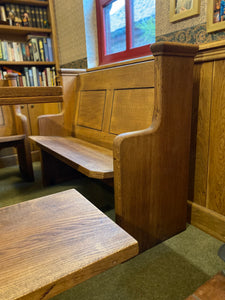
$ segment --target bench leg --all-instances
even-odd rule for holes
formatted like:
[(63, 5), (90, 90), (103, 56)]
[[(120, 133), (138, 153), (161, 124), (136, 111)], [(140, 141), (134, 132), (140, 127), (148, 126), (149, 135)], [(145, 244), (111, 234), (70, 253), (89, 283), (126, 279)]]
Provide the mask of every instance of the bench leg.
[(43, 186), (47, 186), (51, 185), (65, 181), (72, 179), (73, 179), (79, 176), (77, 171), (71, 167), (62, 162), (47, 152), (43, 150), (40, 151), (41, 155), (41, 159), (42, 175), (42, 180)]
[(20, 171), (23, 177), (30, 181), (34, 181), (34, 176), (32, 163), (32, 159), (29, 144), (26, 142), (28, 141), (23, 140), (16, 145), (18, 157)]

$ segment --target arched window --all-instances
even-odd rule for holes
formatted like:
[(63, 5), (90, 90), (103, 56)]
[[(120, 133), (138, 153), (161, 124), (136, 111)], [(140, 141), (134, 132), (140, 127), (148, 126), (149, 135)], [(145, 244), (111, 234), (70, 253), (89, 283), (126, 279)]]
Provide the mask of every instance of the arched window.
[(96, 0), (97, 18), (98, 36), (99, 58), (99, 63), (103, 64), (149, 55), (151, 54), (149, 45), (155, 41), (155, 0)]

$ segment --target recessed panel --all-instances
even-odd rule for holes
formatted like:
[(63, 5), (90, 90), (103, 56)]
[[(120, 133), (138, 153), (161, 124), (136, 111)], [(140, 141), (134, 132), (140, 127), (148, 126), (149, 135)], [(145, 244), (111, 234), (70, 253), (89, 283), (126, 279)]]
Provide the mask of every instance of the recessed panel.
[(154, 88), (145, 88), (143, 89), (133, 89), (119, 90), (115, 90), (113, 102), (112, 113), (110, 127), (110, 133), (117, 134), (144, 129), (150, 126), (152, 122), (153, 111), (154, 107)]
[(102, 130), (102, 127), (104, 111), (106, 92), (104, 91), (83, 91), (80, 93), (80, 97), (79, 110), (77, 124), (80, 126), (86, 127), (98, 130)]

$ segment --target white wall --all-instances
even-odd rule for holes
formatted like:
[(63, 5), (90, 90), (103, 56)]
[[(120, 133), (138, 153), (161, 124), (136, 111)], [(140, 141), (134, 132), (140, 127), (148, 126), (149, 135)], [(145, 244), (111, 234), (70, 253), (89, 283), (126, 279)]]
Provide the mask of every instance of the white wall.
[(96, 10), (96, 4), (95, 0), (83, 0), (84, 17), (85, 27), (86, 40), (87, 54), (87, 58), (88, 68), (90, 68), (94, 67), (98, 65), (98, 46), (97, 31)]

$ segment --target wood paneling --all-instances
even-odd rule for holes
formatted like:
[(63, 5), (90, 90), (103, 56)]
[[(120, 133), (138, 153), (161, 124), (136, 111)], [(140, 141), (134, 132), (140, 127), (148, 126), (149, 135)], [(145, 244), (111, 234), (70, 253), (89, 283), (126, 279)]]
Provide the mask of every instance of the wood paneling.
[[(117, 68), (105, 69), (95, 71), (91, 72), (86, 72), (88, 73), (82, 75), (80, 79), (80, 90), (94, 90), (111, 89), (134, 88), (150, 87), (154, 87), (154, 79), (152, 75), (154, 71), (154, 61), (152, 57), (152, 60), (145, 62), (123, 66)], [(139, 74), (139, 76), (135, 76), (135, 74)]]
[(198, 102), (197, 127), (196, 140), (196, 153), (194, 185), (194, 193), (193, 201), (188, 202), (189, 208), (189, 221), (194, 225), (225, 242), (225, 173), (225, 78), (225, 42), (221, 41), (201, 46), (199, 53), (195, 60), (195, 73), (194, 71), (195, 80), (199, 83), (194, 91), (194, 107), (197, 99)]
[(154, 106), (154, 89), (135, 89), (115, 90), (114, 95), (111, 120), (110, 127), (110, 133), (117, 134), (137, 130), (145, 129), (151, 125)]
[(80, 94), (79, 107), (77, 125), (87, 127), (98, 130), (102, 130), (102, 126), (104, 113), (104, 109), (106, 97), (106, 91), (81, 91)]
[(214, 67), (212, 97), (212, 109), (210, 126), (209, 147), (209, 167), (208, 188), (208, 192), (207, 207), (225, 216), (225, 100), (225, 60), (221, 61), (214, 61)]
[[(211, 116), (211, 104), (212, 82), (213, 62), (208, 62), (208, 63), (196, 65), (194, 74), (197, 78), (199, 86), (197, 91), (198, 95), (193, 95), (197, 97), (198, 104), (197, 121), (197, 131), (196, 152), (195, 173), (194, 196), (194, 202), (206, 207), (207, 189), (208, 166), (209, 144), (210, 116)], [(194, 89), (194, 94), (196, 91)]]

